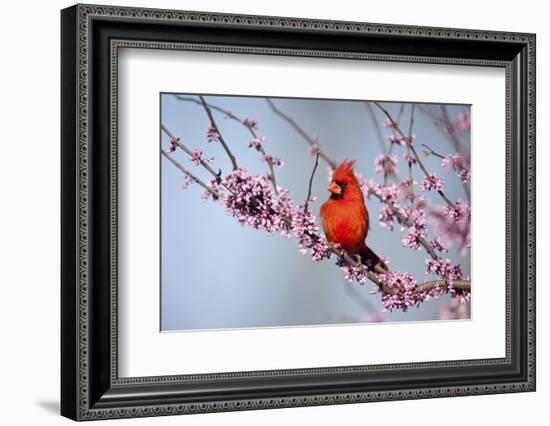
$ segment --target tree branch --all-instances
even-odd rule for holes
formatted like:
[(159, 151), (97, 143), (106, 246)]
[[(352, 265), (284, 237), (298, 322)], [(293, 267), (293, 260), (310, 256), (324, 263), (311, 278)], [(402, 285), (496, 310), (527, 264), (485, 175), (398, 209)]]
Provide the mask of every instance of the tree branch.
[[(408, 139), (410, 141), (412, 141), (412, 134), (414, 122), (414, 120), (415, 104), (413, 103), (411, 107), (410, 120), (409, 124)], [(414, 195), (414, 191), (412, 183), (413, 179), (412, 166), (412, 162), (408, 160), (409, 181), (410, 179), (411, 185), (411, 189), (412, 190)], [(410, 157), (411, 151), (409, 144), (407, 144), (407, 152)]]
[[(237, 121), (242, 125), (243, 125), (247, 128), (254, 139), (257, 139), (258, 137), (252, 126), (244, 124), (242, 119), (237, 116), (230, 111), (228, 111), (218, 106), (205, 102), (206, 106), (211, 109), (219, 112), (223, 114), (227, 117), (235, 121)], [(278, 190), (273, 162), (270, 158), (266, 158), (269, 170), (269, 178), (272, 184), (275, 193), (277, 194)], [(175, 95), (176, 99), (187, 102), (191, 102), (200, 105), (204, 107), (202, 102), (193, 98), (180, 95)], [(266, 153), (262, 146), (260, 146), (256, 149), (265, 157)]]
[[(436, 152), (427, 145), (426, 144), (422, 144), (422, 146), (426, 148), (428, 150), (429, 154), (433, 155), (441, 159), (445, 159), (446, 157)], [(468, 201), (470, 201), (470, 188), (467, 182), (463, 182), (461, 178), (462, 185), (466, 196)]]
[[(462, 153), (462, 143), (456, 135), (453, 130), (454, 128), (448, 116), (447, 111), (443, 114), (443, 118), (438, 116), (430, 111), (429, 109), (422, 105), (419, 105), (418, 108), (425, 114), (432, 119), (435, 123), (439, 123), (439, 126), (436, 126), (446, 138), (448, 138), (453, 144), (456, 152)], [(470, 161), (469, 155), (464, 156)]]
[(424, 147), (428, 150), (428, 153), (437, 157), (441, 159), (445, 159), (446, 157), (438, 153), (431, 149), (428, 145), (424, 144), (420, 145)]
[[(388, 111), (377, 102), (374, 102), (377, 107), (380, 108), (391, 122), (393, 127), (399, 134), (407, 144), (416, 159), (419, 166), (427, 178), (430, 174), (424, 165), (419, 156), (416, 150), (411, 142), (403, 132), (400, 128), (398, 124), (393, 119)], [(438, 190), (437, 192), (446, 203), (453, 208), (455, 208), (455, 204), (444, 194), (442, 190)]]
[(199, 98), (207, 114), (210, 121), (211, 127), (217, 132), (218, 138), (223, 147), (227, 154), (233, 166), (233, 170), (237, 170), (238, 168), (237, 162), (235, 157), (230, 150), (223, 137), (215, 121), (211, 111), (208, 105), (204, 99), (203, 96), (199, 95)]
[(316, 139), (310, 136), (294, 119), (277, 108), (271, 99), (267, 98), (266, 97), (266, 101), (271, 108), (273, 112), (282, 118), (294, 128), (298, 133), (310, 146), (310, 147), (315, 148), (319, 151), (319, 155), (327, 162), (332, 169), (336, 169), (337, 163), (333, 160), (325, 153), (321, 151), (318, 143)]
[[(440, 279), (438, 280), (428, 281), (418, 285), (415, 291), (419, 293), (428, 291), (433, 288), (444, 287), (448, 286), (450, 284), (446, 280)], [(471, 282), (468, 280), (455, 280), (451, 282), (454, 289), (465, 291), (471, 291)]]
[(388, 155), (388, 151), (385, 142), (385, 140), (380, 129), (379, 124), (376, 119), (376, 115), (372, 107), (370, 102), (365, 102), (365, 104), (368, 110), (371, 121), (377, 135), (377, 138), (379, 142), (381, 150), (384, 154), (384, 155)]
[(163, 150), (161, 148), (161, 154), (171, 162), (183, 173), (187, 176), (193, 181), (198, 184), (206, 190), (211, 193), (214, 198), (217, 199), (221, 197), (221, 194), (219, 193), (190, 172), (182, 165)]
[(307, 212), (310, 201), (311, 196), (313, 179), (317, 169), (320, 155), (319, 152), (317, 152), (313, 169), (309, 180), (307, 196), (304, 205), (304, 211)]

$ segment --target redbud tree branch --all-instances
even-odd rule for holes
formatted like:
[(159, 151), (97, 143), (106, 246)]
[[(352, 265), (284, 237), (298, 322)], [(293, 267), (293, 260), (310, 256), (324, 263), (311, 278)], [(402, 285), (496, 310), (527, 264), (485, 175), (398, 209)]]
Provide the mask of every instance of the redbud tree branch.
[(469, 163), (470, 160), (469, 155), (462, 152), (462, 143), (456, 135), (454, 131), (454, 127), (449, 118), (447, 110), (442, 111), (442, 117), (438, 116), (432, 112), (426, 107), (422, 105), (418, 105), (419, 109), (426, 115), (432, 119), (435, 123), (440, 124), (436, 126), (444, 136), (450, 140), (453, 144), (456, 152), (463, 154), (466, 154), (465, 159), (466, 157)]
[[(433, 155), (441, 159), (445, 159), (446, 157), (436, 152), (426, 144), (421, 145), (427, 149), (427, 155)], [(469, 202), (470, 199), (470, 188), (467, 182), (463, 182), (461, 178), (462, 185), (466, 195), (466, 196)]]
[[(220, 107), (207, 102), (203, 102), (198, 100), (191, 97), (176, 95), (176, 99), (187, 102), (191, 102), (221, 113), (226, 117), (233, 120), (238, 122), (246, 127), (251, 135), (254, 139), (258, 139), (258, 136), (255, 131), (252, 125), (244, 123), (244, 120), (240, 118), (231, 112)], [(275, 193), (277, 194), (278, 190), (273, 162), (269, 157), (266, 157), (266, 161), (268, 165), (269, 171), (269, 178), (272, 184)], [(266, 153), (263, 147), (260, 145), (256, 148), (265, 158)]]
[[(385, 200), (377, 193), (371, 193), (383, 203), (389, 207), (397, 218), (400, 224), (404, 226), (410, 227), (411, 225), (410, 221), (405, 218), (399, 211), (394, 209), (390, 202)], [(428, 241), (419, 236), (418, 240), (420, 244), (434, 260), (438, 257), (437, 256), (434, 248)], [(321, 158), (326, 161), (329, 166), (334, 170), (335, 168), (335, 162), (331, 160), (327, 155), (323, 153), (321, 146), (318, 145), (318, 151)], [(310, 143), (311, 139), (296, 121), (292, 118), (293, 127), (295, 126), (302, 130), (298, 132), (306, 142)], [(378, 130), (378, 128), (374, 112), (374, 111), (367, 101), (367, 105), (373, 119), (373, 123)], [(287, 117), (285, 113), (282, 118)], [(412, 131), (412, 123), (411, 125), (411, 133)]]
[[(395, 293), (392, 288), (382, 284), (378, 278), (378, 274), (368, 269), (357, 259), (351, 256), (331, 243), (328, 246), (330, 251), (342, 259), (349, 265), (356, 269), (363, 275), (377, 286), (383, 292), (391, 295)], [(207, 185), (187, 170), (187, 169), (161, 149), (161, 153), (184, 174), (204, 188), (216, 198), (220, 198), (222, 194)], [(161, 128), (168, 136), (173, 144), (188, 154), (190, 158), (195, 159), (191, 150), (179, 141), (181, 140), (162, 124)], [(433, 288), (447, 286), (448, 284), (446, 280), (433, 280), (421, 284), (414, 290), (417, 292), (426, 292)], [(307, 197), (304, 206), (306, 212), (310, 201), (313, 180), (318, 166), (319, 154), (317, 152), (314, 166), (309, 180)], [(214, 176), (219, 184), (221, 179), (221, 170), (217, 173), (205, 162), (200, 157), (198, 160), (201, 165)], [(453, 282), (453, 287), (457, 289), (468, 290), (471, 288), (468, 280), (458, 280)], [(291, 218), (285, 216), (283, 219), (291, 229), (292, 223)], [(224, 187), (230, 191), (232, 190), (221, 182)], [(401, 217), (402, 222), (406, 222), (405, 218)], [(432, 248), (428, 246), (427, 251)], [(386, 271), (379, 271), (378, 272), (383, 273)]]
[(314, 178), (318, 165), (320, 153), (318, 151), (316, 154), (314, 166), (309, 180), (307, 195), (305, 200), (304, 207), (304, 212), (307, 212), (309, 204), (310, 204), (311, 200), (312, 185)]
[(165, 152), (165, 151), (161, 149), (161, 154), (163, 155), (183, 173), (193, 181), (198, 184), (206, 190), (211, 193), (214, 198), (216, 199), (220, 198), (220, 194), (215, 190), (190, 172), (182, 165), (170, 155)]
[[(393, 128), (398, 132), (412, 152), (419, 166), (427, 178), (430, 174), (421, 160), (414, 146), (404, 133), (400, 128), (398, 124), (392, 117), (388, 111), (377, 102), (373, 102), (377, 107), (382, 110), (392, 124)], [(455, 204), (446, 196), (442, 190), (438, 190), (437, 192), (446, 203), (453, 208), (455, 208)]]
[(379, 124), (376, 119), (376, 115), (372, 106), (370, 102), (365, 102), (365, 104), (368, 110), (370, 119), (377, 136), (381, 149), (381, 150), (386, 156), (388, 155), (388, 151), (386, 145), (384, 141), (384, 138), (380, 129)]
[[(412, 135), (414, 122), (415, 104), (413, 103), (411, 107), (410, 120), (409, 124), (408, 139), (410, 142), (412, 139)], [(411, 185), (411, 191), (414, 191), (412, 183), (413, 179), (412, 168), (412, 161), (408, 161), (409, 181), (410, 179)], [(410, 157), (411, 152), (409, 144), (407, 144), (407, 152)]]
[(199, 95), (199, 98), (207, 114), (211, 124), (211, 126), (217, 134), (220, 142), (227, 154), (233, 166), (233, 170), (237, 170), (238, 168), (237, 162), (235, 157), (230, 150), (223, 137), (215, 121), (211, 111), (209, 107), (202, 96)]
[[(194, 153), (185, 145), (168, 129), (161, 123), (161, 130), (166, 133), (170, 140), (174, 145), (182, 150), (192, 158), (196, 158), (195, 157)], [(222, 184), (226, 189), (232, 192), (232, 190), (224, 184), (221, 178), (222, 172), (220, 168), (217, 173), (208, 163), (206, 163), (202, 158), (198, 158), (197, 160), (201, 166), (207, 170), (216, 180), (217, 184)]]
[[(393, 289), (387, 286), (382, 284), (378, 278), (378, 274), (368, 269), (357, 259), (329, 243), (328, 246), (331, 252), (338, 256), (376, 285), (386, 294), (394, 294)], [(306, 205), (311, 196), (311, 188), (314, 175), (318, 165), (318, 159), (320, 155), (333, 169), (337, 163), (333, 161), (321, 151), (316, 140), (310, 136), (290, 117), (274, 107), (274, 112), (279, 111), (281, 116), (298, 131), (311, 147), (316, 145), (318, 153), (310, 179), (308, 189), (308, 197), (306, 200)], [(437, 287), (449, 286), (449, 281), (442, 279), (429, 281), (417, 285), (415, 292), (424, 292)], [(207, 104), (207, 107), (222, 113), (225, 116), (239, 122), (247, 127), (254, 138), (258, 138), (252, 125), (246, 125), (238, 116), (215, 105)], [(374, 193), (374, 195), (387, 205), (392, 208), (392, 212), (395, 216), (400, 224), (404, 226), (411, 226), (410, 221), (401, 214), (398, 210), (394, 210), (390, 202), (381, 198), (379, 194)], [(193, 152), (186, 147), (170, 132), (163, 125), (163, 131), (168, 134), (174, 144), (193, 158)], [(424, 238), (418, 238), (419, 243), (428, 253), (434, 259), (438, 259), (434, 249)], [(468, 280), (456, 280), (452, 282), (453, 288), (468, 291), (470, 290), (470, 284)], [(208, 170), (217, 180), (220, 179), (221, 169), (219, 173), (214, 172), (206, 162), (200, 160), (200, 164)], [(178, 96), (179, 100), (190, 101), (203, 106), (204, 98), (200, 101), (188, 97)], [(388, 117), (394, 125), (394, 129), (399, 133), (410, 146), (410, 140), (406, 139), (403, 133), (399, 127), (395, 125), (395, 121)], [(411, 112), (411, 117), (409, 133), (411, 137), (412, 131), (413, 117)], [(288, 216), (282, 219), (291, 227), (291, 220)], [(381, 273), (386, 271), (376, 271)], [(182, 169), (178, 167), (184, 173)]]
[[(285, 113), (280, 110), (274, 103), (271, 99), (267, 98), (266, 101), (274, 113), (289, 123), (297, 132), (301, 136), (307, 141), (311, 148), (315, 148), (318, 143), (316, 139), (308, 134), (294, 119)], [(332, 169), (336, 169), (337, 165), (335, 161), (330, 158), (325, 152), (319, 151), (319, 156), (325, 160), (329, 165)]]

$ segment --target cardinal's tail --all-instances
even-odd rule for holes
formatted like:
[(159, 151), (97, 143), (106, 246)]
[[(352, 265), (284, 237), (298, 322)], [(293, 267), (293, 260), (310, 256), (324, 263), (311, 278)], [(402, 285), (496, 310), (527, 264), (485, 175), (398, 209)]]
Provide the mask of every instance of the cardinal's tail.
[(382, 273), (386, 273), (390, 271), (387, 266), (381, 258), (373, 252), (370, 248), (365, 245), (356, 253), (361, 256), (362, 263), (366, 265), (367, 267), (375, 272)]

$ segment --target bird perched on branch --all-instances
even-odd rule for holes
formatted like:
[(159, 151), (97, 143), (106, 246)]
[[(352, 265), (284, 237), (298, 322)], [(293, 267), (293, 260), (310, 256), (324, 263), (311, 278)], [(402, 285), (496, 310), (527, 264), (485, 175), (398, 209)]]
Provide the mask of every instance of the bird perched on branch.
[(387, 266), (365, 243), (369, 228), (369, 216), (361, 189), (354, 173), (355, 161), (345, 161), (338, 166), (327, 189), (331, 194), (329, 198), (321, 207), (321, 212), (322, 225), (328, 241), (337, 244), (352, 257), (360, 257), (362, 263), (372, 270), (381, 273), (388, 272)]

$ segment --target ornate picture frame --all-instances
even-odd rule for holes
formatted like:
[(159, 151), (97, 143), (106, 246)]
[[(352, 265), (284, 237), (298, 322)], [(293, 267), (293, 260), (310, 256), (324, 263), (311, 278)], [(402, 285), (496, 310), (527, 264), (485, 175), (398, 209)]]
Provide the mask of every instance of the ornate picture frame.
[[(315, 20), (87, 5), (76, 5), (61, 12), (62, 84), (62, 180), (61, 385), (61, 414), (75, 420), (85, 420), (348, 403), (530, 391), (535, 388), (535, 34)], [(506, 70), (506, 177), (506, 262), (506, 356), (501, 358), (371, 365), (333, 366), (318, 368), (141, 377), (119, 377), (118, 337), (118, 221), (117, 92), (121, 77), (117, 74), (119, 48), (186, 50), (233, 53), (415, 63), (488, 66)]]

